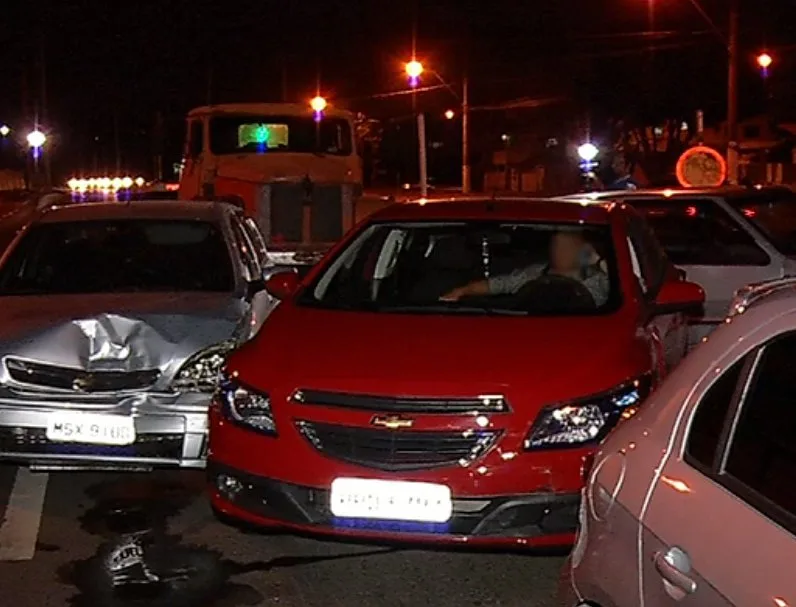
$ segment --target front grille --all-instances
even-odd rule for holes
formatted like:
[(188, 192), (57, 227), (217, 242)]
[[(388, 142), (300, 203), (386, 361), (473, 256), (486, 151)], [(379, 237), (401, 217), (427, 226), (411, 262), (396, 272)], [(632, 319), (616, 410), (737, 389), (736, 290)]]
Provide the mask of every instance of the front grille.
[(112, 371), (90, 371), (32, 362), (14, 358), (8, 358), (5, 362), (9, 374), (14, 381), (24, 384), (50, 389), (68, 390), (81, 393), (108, 392), (127, 390), (145, 389), (151, 387), (157, 380), (160, 375), (160, 371), (156, 369), (130, 372)]
[(112, 457), (130, 457), (168, 459), (178, 459), (182, 457), (184, 435), (180, 433), (167, 433), (163, 434), (147, 433), (137, 434), (134, 444), (123, 446), (91, 445), (87, 444), (54, 442), (47, 439), (46, 430), (39, 428), (0, 428), (0, 452), (9, 453), (60, 455), (100, 455)]
[(307, 389), (298, 389), (292, 396), (292, 400), (298, 403), (372, 411), (382, 413), (464, 414), (483, 414), (508, 412), (510, 409), (503, 395), (484, 395), (468, 398), (406, 397), (380, 396), (322, 391)]
[(343, 426), (302, 421), (296, 423), (300, 432), (317, 450), (330, 457), (368, 467), (388, 471), (420, 470), (468, 463), (483, 454), (494, 444), (499, 433), (491, 431), (439, 432), (395, 431)]
[[(275, 183), (270, 185), (270, 229), (271, 239), (276, 242), (297, 243), (302, 241), (303, 206), (308, 197), (307, 186), (301, 183), (289, 183)], [(310, 238), (312, 242), (326, 243), (339, 241), (343, 234), (343, 215), (342, 210), (343, 198), (342, 185), (324, 185), (312, 184), (309, 195), (310, 205)]]

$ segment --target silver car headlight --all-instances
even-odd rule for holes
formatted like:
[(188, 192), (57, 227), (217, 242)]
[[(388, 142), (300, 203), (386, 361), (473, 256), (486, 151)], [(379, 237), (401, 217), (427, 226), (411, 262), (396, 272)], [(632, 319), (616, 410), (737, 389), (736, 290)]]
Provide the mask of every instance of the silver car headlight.
[(171, 386), (173, 390), (183, 392), (193, 392), (212, 393), (216, 388), (219, 375), (228, 355), (235, 346), (235, 340), (228, 340), (203, 350), (190, 357), (183, 365), (172, 382)]
[(580, 446), (598, 442), (622, 419), (632, 417), (637, 407), (649, 394), (651, 387), (651, 377), (646, 375), (638, 379), (622, 385), (608, 392), (546, 408), (538, 416), (524, 442), (524, 448), (530, 450), (547, 448)]
[(272, 435), (276, 433), (276, 427), (272, 412), (270, 398), (268, 394), (241, 385), (236, 379), (222, 372), (218, 381), (218, 388), (217, 397), (225, 415), (233, 421), (246, 426), (257, 431)]

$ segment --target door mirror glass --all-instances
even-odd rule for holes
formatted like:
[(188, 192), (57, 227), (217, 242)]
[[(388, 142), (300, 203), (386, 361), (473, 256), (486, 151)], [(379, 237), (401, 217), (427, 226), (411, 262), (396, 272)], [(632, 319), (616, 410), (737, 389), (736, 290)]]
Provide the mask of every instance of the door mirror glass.
[(291, 296), (298, 288), (300, 284), (300, 279), (298, 275), (295, 271), (282, 271), (270, 275), (270, 276), (265, 282), (266, 291), (276, 299), (283, 300)]
[(655, 300), (655, 310), (656, 314), (662, 314), (688, 312), (700, 314), (705, 301), (705, 294), (703, 289), (698, 284), (686, 281), (667, 281), (662, 286)]

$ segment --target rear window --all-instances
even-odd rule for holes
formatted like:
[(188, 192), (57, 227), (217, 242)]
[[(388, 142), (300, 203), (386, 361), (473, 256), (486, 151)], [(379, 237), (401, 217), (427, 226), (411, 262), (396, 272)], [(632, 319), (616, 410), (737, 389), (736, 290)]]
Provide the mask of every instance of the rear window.
[(767, 265), (770, 261), (769, 257), (758, 245), (743, 225), (712, 200), (702, 198), (686, 199), (678, 197), (657, 199), (624, 199), (645, 218), (674, 265), (687, 265), (710, 266)]
[(728, 202), (741, 213), (744, 218), (762, 232), (780, 252), (786, 255), (796, 255), (796, 193), (786, 190), (756, 192), (746, 195), (728, 198)]
[(24, 236), (0, 270), (0, 295), (27, 295), (138, 292), (229, 292), (235, 289), (234, 273), (227, 245), (220, 227), (211, 222), (174, 220), (116, 220), (42, 224), (35, 226)]

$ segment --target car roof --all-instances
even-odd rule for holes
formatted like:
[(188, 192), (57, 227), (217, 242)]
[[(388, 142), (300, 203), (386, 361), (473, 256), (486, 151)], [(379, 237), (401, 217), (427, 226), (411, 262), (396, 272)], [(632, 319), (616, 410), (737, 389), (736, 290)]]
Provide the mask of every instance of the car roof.
[(79, 202), (56, 205), (45, 208), (35, 221), (37, 223), (55, 223), (123, 219), (171, 219), (202, 220), (210, 222), (218, 222), (224, 215), (240, 211), (236, 206), (218, 202), (151, 200), (137, 200), (130, 202), (104, 201), (96, 202)]
[(609, 201), (575, 200), (560, 200), (532, 198), (499, 198), (469, 197), (464, 198), (425, 199), (396, 203), (377, 211), (369, 217), (368, 221), (415, 221), (432, 220), (436, 221), (457, 220), (540, 221), (583, 222), (608, 224), (612, 211), (618, 206), (615, 202)]
[(582, 199), (595, 200), (621, 200), (629, 198), (659, 197), (668, 198), (702, 196), (710, 196), (728, 198), (744, 197), (777, 193), (793, 193), (791, 189), (786, 186), (775, 185), (773, 186), (756, 186), (751, 188), (740, 186), (728, 186), (716, 188), (659, 188), (628, 190), (604, 191), (572, 194), (558, 198), (558, 200), (578, 200)]

